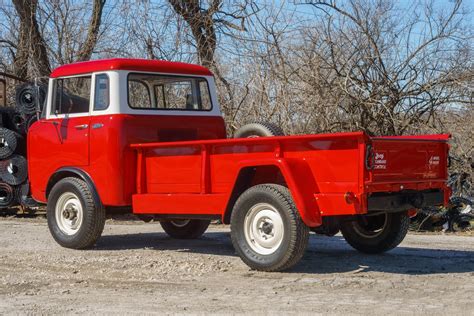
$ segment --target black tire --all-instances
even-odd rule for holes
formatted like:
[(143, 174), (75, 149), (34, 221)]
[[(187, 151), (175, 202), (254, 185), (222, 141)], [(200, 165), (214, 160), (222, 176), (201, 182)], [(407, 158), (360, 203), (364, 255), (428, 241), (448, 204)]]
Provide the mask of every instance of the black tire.
[(210, 220), (194, 220), (167, 220), (159, 221), (163, 229), (170, 237), (178, 239), (196, 239), (202, 236), (205, 232), (210, 224)]
[(26, 121), (24, 116), (20, 113), (15, 111), (16, 112), (11, 113), (9, 117), (10, 123), (11, 126), (14, 131), (20, 134), (26, 134), (25, 131), (25, 127)]
[(405, 237), (409, 228), (410, 220), (406, 212), (400, 212), (398, 213), (384, 213), (379, 215), (365, 216), (358, 216), (355, 221), (341, 221), (341, 232), (346, 241), (355, 249), (363, 253), (374, 254), (382, 253), (392, 249), (399, 245)]
[(29, 209), (40, 207), (40, 204), (33, 199), (30, 194), (30, 185), (28, 181), (26, 181), (26, 182), (14, 188), (15, 200), (16, 202), (24, 208)]
[[(72, 177), (68, 177), (57, 182), (53, 187), (48, 197), (47, 212), (47, 216), (49, 229), (55, 241), (63, 247), (75, 249), (85, 249), (93, 246), (101, 235), (105, 224), (105, 210), (98, 200), (97, 203), (90, 188), (83, 180)], [(62, 213), (58, 211), (56, 215), (56, 207), (60, 199), (70, 194), (74, 195), (82, 208), (82, 222), (73, 233), (66, 232), (58, 220)]]
[(22, 184), (15, 187), (14, 191), (15, 197), (16, 202), (17, 202), (21, 205), (23, 205), (26, 200), (30, 197), (30, 185), (28, 181), (24, 181), (26, 182)]
[(285, 135), (282, 129), (278, 126), (272, 123), (264, 122), (256, 122), (254, 123), (246, 124), (237, 130), (234, 134), (234, 138), (241, 138), (260, 137), (281, 136)]
[(8, 184), (0, 182), (0, 208), (6, 208), (12, 206), (15, 202), (15, 195), (14, 188)]
[(38, 88), (32, 83), (25, 83), (21, 85), (16, 89), (16, 96), (15, 100), (19, 112), (23, 114), (31, 114), (36, 113), (37, 107), (36, 109), (36, 105), (39, 101), (40, 109), (41, 111), (45, 101), (46, 93), (46, 87), (41, 84)]
[(4, 159), (7, 158), (13, 154), (16, 150), (22, 138), (19, 134), (13, 131), (6, 128), (0, 127), (0, 159)]
[(474, 213), (473, 202), (468, 198), (460, 196), (455, 196), (450, 198), (449, 204), (448, 213), (448, 227), (447, 231), (452, 232), (465, 230), (471, 227), (471, 221), (474, 221)]
[[(288, 188), (275, 184), (262, 184), (251, 187), (247, 190), (239, 197), (234, 206), (231, 217), (231, 237), (234, 248), (242, 260), (252, 269), (263, 271), (282, 271), (290, 268), (296, 264), (302, 257), (308, 244), (309, 233), (309, 229), (303, 222), (295, 205)], [(266, 226), (268, 222), (264, 215), (257, 222), (260, 227), (260, 231), (269, 236), (269, 239), (264, 238), (264, 242), (279, 235), (277, 222), (281, 220), (280, 227), (282, 235), (281, 240), (273, 247), (262, 248), (255, 239), (259, 238), (245, 237), (250, 235), (248, 229), (258, 226), (252, 220), (256, 220), (259, 210), (254, 217), (252, 214), (260, 207), (265, 208), (260, 212), (268, 212), (267, 208), (274, 213), (274, 217), (275, 221), (270, 221), (270, 225)], [(269, 228), (269, 232), (264, 230)]]
[(470, 206), (470, 211), (466, 214), (474, 216), (474, 213), (473, 202), (471, 199), (464, 197), (456, 196), (451, 198), (449, 202), (452, 206), (452, 207), (457, 209), (458, 212), (463, 212), (466, 207)]
[(0, 178), (5, 182), (11, 185), (18, 185), (23, 183), (27, 179), (28, 175), (27, 164), (27, 160), (22, 156), (18, 155), (14, 155), (8, 159), (0, 161)]

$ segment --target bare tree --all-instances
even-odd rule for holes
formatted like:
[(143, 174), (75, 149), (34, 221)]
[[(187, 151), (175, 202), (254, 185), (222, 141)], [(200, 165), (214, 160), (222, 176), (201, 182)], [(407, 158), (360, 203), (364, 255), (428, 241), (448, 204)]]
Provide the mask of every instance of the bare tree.
[(180, 15), (188, 24), (195, 40), (200, 63), (206, 67), (210, 68), (214, 68), (214, 54), (216, 49), (217, 41), (215, 26), (213, 17), (218, 11), (221, 5), (221, 0), (213, 0), (206, 9), (202, 7), (199, 0), (184, 1), (178, 0), (169, 0), (169, 1), (176, 13)]
[[(15, 0), (18, 4), (33, 3), (30, 9), (45, 47), (49, 64), (53, 66), (103, 56), (131, 56), (202, 63), (215, 73), (219, 99), (228, 123), (233, 129), (250, 120), (267, 120), (279, 123), (288, 133), (299, 133), (353, 130), (364, 130), (372, 134), (392, 134), (415, 133), (427, 125), (434, 129), (446, 119), (442, 114), (450, 109), (472, 104), (473, 59), (472, 28), (460, 1), (451, 2), (440, 7), (430, 2), (417, 2), (400, 12), (400, 3), (391, 0), (305, 1), (305, 8), (315, 8), (303, 14), (296, 11), (300, 6), (272, 2), (208, 0), (182, 0), (126, 2), (105, 5), (105, 0), (94, 0), (92, 5), (70, 0), (43, 0), (38, 4), (33, 0)], [(0, 62), (7, 68), (15, 64), (18, 72), (25, 72), (25, 65), (32, 65), (31, 49), (21, 49), (31, 36), (25, 31), (16, 7), (0, 6)]]
[(98, 36), (102, 18), (103, 10), (106, 0), (94, 0), (92, 13), (88, 28), (87, 36), (81, 48), (77, 54), (76, 61), (85, 61), (90, 59), (92, 55), (93, 51), (96, 46), (98, 40)]
[(16, 52), (14, 62), (14, 67), (16, 75), (23, 78), (27, 77), (27, 65), (31, 63), (39, 76), (45, 76), (50, 74), (50, 66), (44, 40), (40, 32), (36, 17), (37, 6), (38, 4), (37, 0), (12, 0), (20, 20), (20, 26), (18, 42), (16, 45)]
[(141, 58), (170, 60), (186, 62), (198, 62), (195, 48), (187, 39), (187, 29), (186, 22), (181, 19), (176, 19), (176, 14), (167, 2), (161, 3), (157, 3), (149, 1), (138, 2), (134, 5), (125, 5), (121, 6), (120, 19), (122, 22), (119, 27), (125, 35), (124, 42), (127, 42), (125, 54)]
[(454, 104), (469, 104), (470, 100), (465, 95), (453, 92), (451, 86), (461, 82), (473, 80), (472, 73), (465, 73), (460, 78), (458, 68), (469, 66), (459, 58), (462, 45), (467, 45), (472, 38), (472, 34), (463, 23), (464, 14), (461, 10), (461, 1), (454, 2), (451, 8), (442, 12), (436, 10), (430, 2), (421, 7), (415, 4), (408, 12), (399, 12), (392, 1), (354, 1), (349, 2), (327, 1), (311, 1), (312, 5), (323, 12), (324, 22), (321, 31), (307, 31), (309, 38), (316, 43), (315, 56), (324, 64), (320, 66), (328, 71), (326, 78), (338, 85), (338, 93), (343, 92), (345, 97), (337, 106), (337, 110), (343, 119), (341, 129), (362, 129), (372, 134), (403, 134), (413, 125), (433, 123), (436, 115), (443, 107)]
[[(106, 0), (93, 0), (92, 6), (71, 1), (47, 0), (39, 2), (35, 0), (12, 0), (14, 10), (9, 10), (8, 5), (0, 9), (0, 13), (6, 18), (3, 27), (4, 31), (0, 36), (0, 44), (4, 44), (11, 56), (12, 66), (12, 72), (22, 78), (28, 79), (38, 76), (43, 77), (49, 75), (52, 65), (89, 60), (92, 56), (99, 40), (105, 4)], [(89, 14), (89, 21), (84, 21)]]
[(232, 117), (232, 109), (236, 107), (236, 103), (240, 103), (235, 98), (233, 87), (221, 72), (217, 65), (215, 55), (218, 42), (218, 31), (225, 36), (228, 29), (241, 31), (245, 31), (245, 20), (248, 15), (246, 9), (248, 5), (248, 1), (238, 2), (234, 2), (224, 8), (224, 4), (222, 0), (211, 0), (207, 1), (193, 0), (168, 0), (174, 10), (188, 25), (195, 43), (199, 62), (204, 66), (213, 70), (218, 80), (218, 84), (225, 90), (225, 96), (223, 92), (219, 94), (223, 107), (225, 113)]
[(92, 6), (79, 3), (69, 0), (62, 1), (56, 0), (44, 0), (38, 14), (39, 21), (42, 26), (42, 34), (47, 44), (48, 53), (51, 63), (57, 65), (79, 61), (85, 61), (91, 59), (100, 37), (100, 30), (102, 26), (105, 0), (93, 0)]

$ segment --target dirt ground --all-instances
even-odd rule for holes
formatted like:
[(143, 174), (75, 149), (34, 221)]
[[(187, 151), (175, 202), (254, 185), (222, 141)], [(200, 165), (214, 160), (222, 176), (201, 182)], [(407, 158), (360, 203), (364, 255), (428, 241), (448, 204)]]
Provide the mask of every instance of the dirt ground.
[(179, 241), (168, 238), (157, 223), (146, 223), (108, 221), (103, 236), (93, 250), (78, 251), (61, 248), (50, 238), (45, 218), (27, 219), (0, 218), (0, 314), (65, 314), (100, 314), (177, 313), (207, 314), (252, 313), (266, 314), (313, 313), (382, 315), (387, 314), (452, 314), (474, 315), (474, 237), (446, 235), (409, 235), (400, 247), (384, 255), (369, 256), (360, 254), (350, 248), (340, 236), (330, 238), (311, 235), (308, 250), (302, 261), (293, 270), (283, 273), (264, 273), (249, 270), (234, 253), (229, 236), (229, 227), (213, 225), (201, 240)]

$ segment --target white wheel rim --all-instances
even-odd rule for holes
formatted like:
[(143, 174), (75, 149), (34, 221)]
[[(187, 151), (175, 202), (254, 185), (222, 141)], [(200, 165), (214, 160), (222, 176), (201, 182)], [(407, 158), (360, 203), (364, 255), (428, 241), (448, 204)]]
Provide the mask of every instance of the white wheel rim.
[(82, 224), (83, 220), (83, 208), (81, 203), (79, 199), (75, 194), (70, 192), (66, 192), (61, 195), (58, 200), (56, 204), (55, 211), (55, 216), (57, 224), (60, 230), (65, 234), (70, 236), (76, 234), (80, 228)]
[(248, 212), (244, 221), (244, 232), (246, 241), (251, 248), (256, 252), (262, 255), (268, 255), (274, 253), (280, 246), (283, 240), (284, 234), (284, 227), (283, 220), (279, 212), (272, 205), (265, 203), (260, 203), (253, 206)]
[(174, 226), (178, 227), (182, 228), (180, 227), (184, 227), (191, 221), (189, 220), (173, 220), (171, 221), (170, 221)]

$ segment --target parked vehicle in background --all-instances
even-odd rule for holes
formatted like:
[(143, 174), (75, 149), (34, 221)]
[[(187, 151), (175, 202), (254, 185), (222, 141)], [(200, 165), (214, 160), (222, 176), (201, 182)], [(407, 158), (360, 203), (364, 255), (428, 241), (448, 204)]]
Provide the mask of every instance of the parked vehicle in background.
[(64, 247), (81, 249), (93, 246), (100, 236), (104, 227), (106, 213), (131, 212), (145, 218), (159, 220), (167, 234), (175, 238), (198, 238), (204, 233), (212, 219), (218, 219), (231, 226), (232, 243), (242, 260), (253, 269), (269, 271), (285, 270), (297, 263), (305, 251), (310, 230), (332, 234), (339, 229), (349, 244), (357, 250), (367, 253), (380, 253), (396, 247), (406, 235), (409, 224), (408, 213), (414, 209), (447, 204), (450, 191), (446, 185), (449, 135), (370, 137), (362, 132), (291, 136), (282, 136), (281, 130), (268, 123), (245, 126), (236, 133), (240, 138), (226, 139), (226, 128), (218, 105), (213, 75), (208, 69), (195, 65), (162, 61), (126, 59), (111, 59), (64, 65), (53, 71), (49, 80), (47, 100), (40, 119), (28, 129), (28, 172), (32, 198), (38, 202), (47, 204), (48, 225), (54, 239)]

